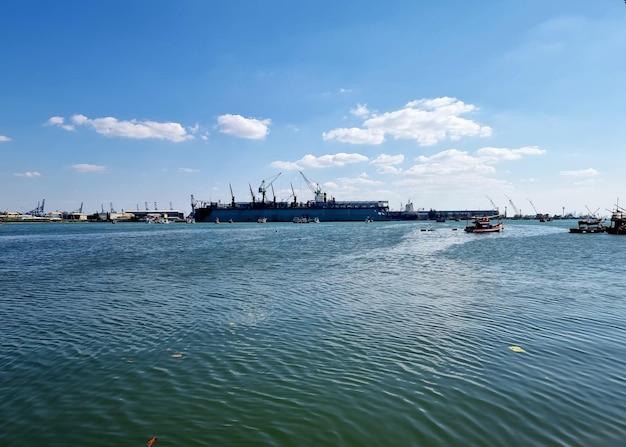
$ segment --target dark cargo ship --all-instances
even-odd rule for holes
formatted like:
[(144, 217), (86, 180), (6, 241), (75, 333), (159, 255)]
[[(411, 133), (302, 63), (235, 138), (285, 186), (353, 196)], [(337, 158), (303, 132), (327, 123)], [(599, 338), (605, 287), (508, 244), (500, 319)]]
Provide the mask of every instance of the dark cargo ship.
[(235, 202), (231, 191), (232, 202), (228, 204), (197, 200), (192, 195), (191, 200), (192, 214), (189, 216), (197, 222), (292, 222), (304, 219), (308, 221), (332, 222), (343, 221), (386, 221), (390, 220), (388, 201), (337, 201), (333, 198), (329, 199), (318, 184), (314, 184), (301, 173), (314, 195), (314, 199), (306, 202), (297, 202), (295, 195), (293, 201), (287, 201), (266, 200), (266, 192), (271, 183), (266, 186), (264, 180), (258, 190), (262, 195), (261, 200), (257, 200), (252, 193), (252, 202)]

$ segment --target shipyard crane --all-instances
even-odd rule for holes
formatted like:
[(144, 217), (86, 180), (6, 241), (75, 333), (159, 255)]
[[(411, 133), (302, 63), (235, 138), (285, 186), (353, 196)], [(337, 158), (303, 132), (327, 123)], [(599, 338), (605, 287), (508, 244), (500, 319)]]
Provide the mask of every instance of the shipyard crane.
[(540, 214), (537, 210), (533, 203), (530, 199), (527, 199), (531, 205), (531, 206), (535, 212), (536, 214), (536, 218), (541, 218)]
[(493, 208), (499, 216), (500, 215), (499, 210), (499, 208), (498, 208), (490, 197), (486, 195), (486, 196), (490, 202)]
[(42, 217), (44, 216), (44, 212), (45, 200), (44, 198), (41, 202), (38, 202), (38, 207), (26, 213), (33, 216)]
[(293, 205), (294, 207), (297, 206), (297, 197), (292, 183), (290, 183), (291, 188), (292, 192), (293, 200)]
[(231, 184), (229, 182), (229, 186), (231, 197), (231, 205), (234, 209), (235, 205), (235, 197), (232, 188)]
[(321, 187), (318, 182), (314, 183), (308, 179), (302, 171), (299, 171), (301, 175), (307, 184), (309, 188), (313, 193), (315, 198), (315, 202), (325, 202), (325, 192), (324, 194)]
[(256, 198), (254, 194), (254, 192), (252, 188), (250, 183), (249, 182), (249, 186), (251, 197), (252, 203), (254, 203), (256, 202)]
[(512, 199), (505, 194), (505, 198), (506, 196), (512, 208), (514, 209), (515, 213), (514, 217), (519, 216), (521, 219), (521, 211), (519, 210), (518, 209), (513, 202)]
[(268, 179), (262, 180), (261, 184), (258, 189), (258, 192), (262, 194), (262, 202), (264, 203), (265, 201), (267, 189), (272, 186), (273, 182), (282, 174), (278, 172), (278, 174)]

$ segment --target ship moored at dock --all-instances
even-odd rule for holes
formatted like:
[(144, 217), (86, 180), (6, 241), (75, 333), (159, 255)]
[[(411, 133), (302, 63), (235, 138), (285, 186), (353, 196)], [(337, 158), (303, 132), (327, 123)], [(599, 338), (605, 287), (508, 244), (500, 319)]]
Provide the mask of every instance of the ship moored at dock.
[(265, 184), (265, 180), (258, 189), (262, 196), (261, 200), (257, 200), (253, 194), (251, 202), (235, 202), (231, 191), (232, 202), (228, 204), (196, 200), (192, 194), (191, 198), (192, 216), (196, 222), (215, 222), (217, 218), (221, 221), (244, 222), (257, 222), (262, 218), (269, 222), (292, 222), (297, 219), (317, 220), (321, 222), (354, 221), (364, 221), (368, 218), (375, 221), (390, 221), (388, 201), (337, 201), (333, 198), (328, 198), (327, 194), (323, 192), (319, 184), (314, 184), (301, 173), (314, 195), (314, 199), (303, 203), (297, 202), (294, 195), (294, 200), (289, 202), (272, 200), (266, 200), (266, 192), (271, 183)]

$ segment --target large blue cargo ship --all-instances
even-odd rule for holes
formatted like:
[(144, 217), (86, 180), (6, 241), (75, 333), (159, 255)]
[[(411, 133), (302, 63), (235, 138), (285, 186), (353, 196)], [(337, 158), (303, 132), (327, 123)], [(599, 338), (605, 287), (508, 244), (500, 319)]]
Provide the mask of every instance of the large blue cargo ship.
[(388, 201), (337, 201), (333, 198), (328, 199), (326, 194), (318, 184), (314, 185), (302, 174), (314, 194), (314, 199), (306, 202), (297, 202), (294, 193), (294, 200), (289, 202), (272, 200), (266, 200), (266, 190), (271, 184), (265, 185), (265, 180), (258, 189), (262, 196), (259, 201), (252, 194), (252, 202), (234, 202), (234, 196), (230, 204), (197, 200), (191, 195), (191, 202), (192, 212), (190, 217), (197, 222), (283, 222), (306, 221), (334, 222), (341, 221), (390, 221), (389, 206)]

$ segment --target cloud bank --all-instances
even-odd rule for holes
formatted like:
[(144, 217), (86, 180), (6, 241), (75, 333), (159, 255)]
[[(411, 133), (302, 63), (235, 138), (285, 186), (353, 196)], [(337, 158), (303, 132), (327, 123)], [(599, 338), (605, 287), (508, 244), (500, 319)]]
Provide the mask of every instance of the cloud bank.
[(91, 119), (84, 115), (80, 114), (76, 114), (71, 117), (71, 123), (66, 123), (64, 118), (59, 116), (51, 117), (47, 122), (48, 125), (57, 126), (69, 131), (74, 131), (79, 126), (85, 126), (93, 129), (98, 133), (110, 137), (116, 137), (136, 139), (155, 139), (168, 140), (174, 142), (180, 142), (195, 138), (189, 134), (181, 124), (172, 122), (166, 122), (162, 123), (148, 120), (142, 121), (137, 120), (121, 121), (113, 117), (108, 117)]
[[(466, 136), (473, 136), (486, 137), (492, 135), (492, 129), (487, 126), (482, 126), (471, 120), (460, 116), (477, 110), (475, 106), (450, 97), (418, 100), (409, 102), (402, 109), (378, 115), (374, 114), (365, 120), (361, 128), (338, 128), (322, 134), (324, 140), (336, 140), (342, 142), (354, 144), (382, 144), (387, 136), (397, 139), (405, 139), (414, 140), (421, 146), (429, 146), (445, 140), (456, 140)], [(358, 104), (356, 108), (352, 110), (352, 114), (356, 116), (367, 117), (370, 113), (366, 105)]]
[(294, 162), (276, 161), (271, 163), (271, 167), (283, 170), (303, 170), (309, 168), (322, 168), (342, 166), (349, 164), (369, 161), (366, 156), (356, 153), (337, 153), (316, 157), (310, 154), (306, 155), (299, 160)]

